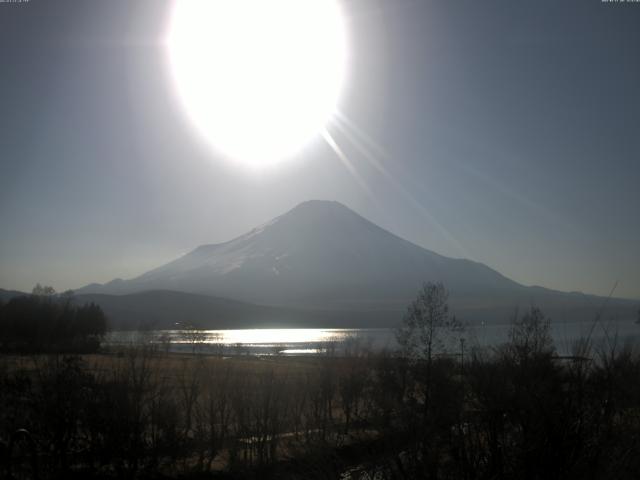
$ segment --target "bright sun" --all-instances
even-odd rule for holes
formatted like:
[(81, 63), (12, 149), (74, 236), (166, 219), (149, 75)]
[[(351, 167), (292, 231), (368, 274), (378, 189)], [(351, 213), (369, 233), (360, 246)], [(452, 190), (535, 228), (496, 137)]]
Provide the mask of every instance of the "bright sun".
[(194, 124), (214, 146), (228, 157), (255, 165), (265, 165), (290, 157), (321, 131), (334, 112), (345, 74), (346, 54), (346, 37), (344, 23), (337, 0), (175, 0), (168, 35), (169, 56), (179, 94)]

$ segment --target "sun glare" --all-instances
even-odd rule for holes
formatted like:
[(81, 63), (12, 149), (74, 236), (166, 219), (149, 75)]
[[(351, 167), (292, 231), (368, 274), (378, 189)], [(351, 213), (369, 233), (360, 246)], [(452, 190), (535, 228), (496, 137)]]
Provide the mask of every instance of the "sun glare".
[(338, 0), (175, 0), (168, 35), (168, 51), (177, 89), (191, 120), (212, 145), (227, 157), (254, 165), (270, 164), (291, 157), (322, 130), (334, 112), (345, 74), (346, 52), (346, 34)]

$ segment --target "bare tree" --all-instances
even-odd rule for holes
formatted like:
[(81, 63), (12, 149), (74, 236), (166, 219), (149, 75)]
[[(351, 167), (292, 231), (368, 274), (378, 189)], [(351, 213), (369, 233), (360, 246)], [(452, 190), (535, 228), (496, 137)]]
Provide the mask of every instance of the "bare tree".
[(165, 355), (168, 355), (171, 349), (172, 339), (170, 334), (165, 332), (166, 333), (161, 334), (158, 340), (161, 346), (162, 350)]
[(461, 323), (449, 313), (448, 294), (442, 283), (436, 283), (428, 282), (423, 285), (416, 298), (409, 306), (401, 326), (396, 333), (396, 339), (401, 347), (403, 356), (414, 359), (426, 360), (430, 365), (435, 354), (446, 349), (445, 337), (452, 334), (463, 330)]
[(193, 354), (199, 352), (207, 341), (207, 334), (204, 330), (193, 324), (185, 325), (183, 334), (191, 346)]
[(512, 324), (509, 334), (510, 341), (509, 346), (514, 356), (516, 361), (522, 361), (527, 358), (552, 355), (555, 351), (555, 349), (551, 333), (550, 319), (545, 317), (542, 311), (536, 307), (531, 307), (531, 309), (520, 318), (515, 318)]
[(55, 295), (56, 292), (54, 288), (50, 286), (43, 286), (39, 283), (38, 283), (33, 287), (32, 291), (32, 295), (46, 297), (50, 296)]

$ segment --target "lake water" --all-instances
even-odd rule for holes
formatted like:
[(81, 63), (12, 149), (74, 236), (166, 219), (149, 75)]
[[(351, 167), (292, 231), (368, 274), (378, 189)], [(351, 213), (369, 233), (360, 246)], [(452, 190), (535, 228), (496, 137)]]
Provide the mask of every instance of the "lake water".
[[(317, 329), (299, 328), (295, 329), (256, 329), (188, 331), (182, 330), (158, 330), (142, 332), (111, 332), (105, 340), (105, 345), (152, 344), (176, 352), (198, 352), (228, 355), (248, 354), (257, 355), (315, 355), (324, 353), (340, 355), (368, 350), (397, 349), (394, 329)], [(552, 334), (558, 354), (572, 354), (572, 347), (577, 340), (590, 336), (595, 346), (615, 343), (619, 346), (626, 344), (640, 346), (640, 325), (629, 321), (559, 323), (552, 324)], [(466, 347), (495, 347), (508, 341), (510, 324), (493, 324), (467, 327), (465, 331), (451, 340), (451, 350), (458, 348), (460, 337), (464, 338)]]

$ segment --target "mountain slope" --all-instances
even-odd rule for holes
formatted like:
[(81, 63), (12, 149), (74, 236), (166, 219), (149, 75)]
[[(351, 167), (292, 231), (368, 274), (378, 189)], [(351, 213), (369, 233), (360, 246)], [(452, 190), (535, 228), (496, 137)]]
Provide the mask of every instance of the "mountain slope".
[(90, 285), (77, 293), (128, 294), (152, 290), (168, 290), (222, 297), (264, 305), (352, 312), (389, 312), (395, 321), (424, 281), (442, 281), (450, 292), (452, 305), (459, 311), (480, 318), (499, 311), (502, 316), (532, 304), (560, 312), (594, 312), (603, 303), (601, 298), (586, 295), (558, 292), (538, 287), (524, 287), (482, 264), (468, 260), (447, 258), (411, 243), (383, 229), (336, 202), (309, 201), (299, 205), (285, 214), (229, 242), (201, 246), (181, 257), (131, 280), (115, 280), (102, 286)]
[(167, 289), (201, 294), (214, 295), (273, 305), (340, 307), (393, 302), (405, 303), (425, 280), (443, 281), (451, 291), (461, 294), (484, 291), (496, 292), (517, 290), (522, 287), (480, 263), (443, 257), (400, 238), (375, 225), (337, 202), (311, 201), (301, 204), (289, 212), (242, 236), (222, 244), (200, 246), (183, 257), (128, 281), (118, 280), (101, 287), (85, 288), (84, 292), (92, 291), (121, 294), (148, 290)]

